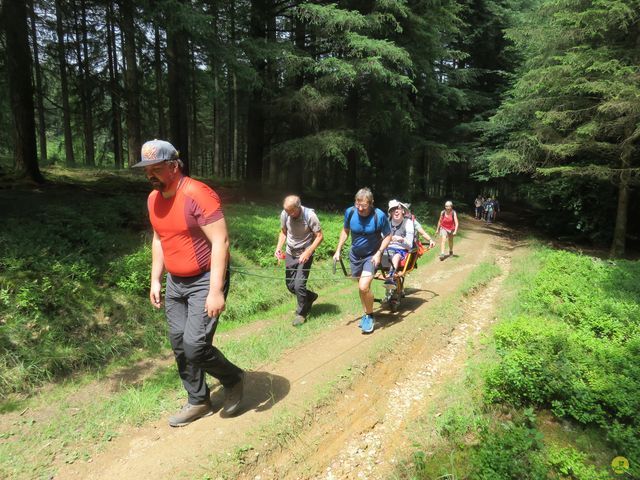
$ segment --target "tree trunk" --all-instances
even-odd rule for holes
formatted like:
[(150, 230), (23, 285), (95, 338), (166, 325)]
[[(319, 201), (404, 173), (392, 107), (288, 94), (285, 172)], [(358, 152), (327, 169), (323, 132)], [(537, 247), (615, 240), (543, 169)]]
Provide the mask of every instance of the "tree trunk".
[(31, 37), (33, 48), (34, 67), (36, 84), (36, 97), (38, 117), (38, 135), (40, 151), (40, 163), (46, 164), (48, 159), (47, 152), (46, 126), (45, 122), (44, 109), (42, 79), (42, 74), (41, 67), (39, 63), (39, 51), (37, 34), (35, 10), (34, 9), (33, 0), (29, 0), (29, 12), (31, 19)]
[(112, 114), (111, 118), (112, 122), (113, 150), (115, 167), (120, 170), (124, 165), (122, 154), (122, 131), (121, 124), (120, 87), (118, 81), (118, 62), (115, 53), (117, 51), (115, 41), (115, 20), (112, 3), (110, 1), (107, 5), (107, 44), (110, 92)]
[(91, 90), (90, 83), (90, 77), (88, 53), (88, 45), (86, 15), (86, 5), (85, 0), (81, 0), (80, 13), (81, 24), (77, 25), (77, 15), (75, 16), (77, 56), (78, 61), (80, 88), (80, 93), (83, 122), (83, 128), (85, 148), (85, 165), (91, 167), (95, 166), (95, 157), (94, 140)]
[[(304, 158), (298, 157), (288, 166), (287, 173), (287, 188), (293, 193), (302, 193), (304, 181), (303, 177), (304, 171)], [(306, 40), (305, 42), (306, 28), (305, 24), (302, 20), (298, 19), (295, 26), (294, 31), (295, 38), (294, 39), (297, 50), (301, 52), (306, 49)], [(302, 121), (298, 121), (293, 126), (293, 138), (302, 138), (306, 133), (306, 128)], [(304, 85), (304, 74), (298, 74), (295, 79), (295, 89), (300, 90)]]
[(124, 80), (125, 78), (126, 116), (128, 153), (128, 162), (129, 166), (137, 163), (140, 153), (141, 143), (141, 123), (139, 97), (140, 98), (136, 52), (135, 30), (134, 17), (136, 10), (132, 0), (120, 0), (119, 4), (120, 8), (120, 27), (124, 37), (123, 52), (125, 63)]
[[(281, 160), (276, 156), (272, 155), (268, 155), (269, 159), (265, 174), (268, 182), (271, 186), (279, 185), (281, 172)], [(267, 64), (269, 83), (269, 87), (275, 92), (278, 88), (278, 83), (281, 73), (278, 68), (278, 61), (272, 58)], [(274, 122), (266, 122), (266, 132), (265, 145), (269, 150), (278, 129)], [(269, 18), (268, 32), (269, 42), (277, 42), (277, 19), (275, 15), (271, 15)]]
[[(346, 190), (355, 193), (358, 188), (357, 176), (358, 153), (355, 149), (351, 149), (347, 154)], [(347, 102), (347, 114), (349, 121), (349, 125), (353, 133), (357, 132), (358, 125), (359, 94), (356, 86), (353, 86), (350, 91)]]
[(190, 94), (191, 100), (189, 104), (191, 107), (191, 112), (190, 139), (189, 150), (191, 153), (191, 169), (201, 175), (203, 174), (202, 169), (203, 164), (202, 159), (196, 160), (198, 157), (197, 152), (199, 152), (198, 131), (198, 123), (197, 118), (198, 114), (197, 103), (198, 105), (197, 97), (198, 93), (197, 86), (197, 66), (195, 60), (195, 53), (191, 47), (190, 52), (190, 62), (189, 64), (191, 72), (190, 79)]
[[(634, 145), (638, 138), (633, 133), (636, 129), (638, 118), (637, 116), (631, 116), (627, 121), (625, 128), (625, 138), (621, 147), (621, 170), (618, 187), (618, 202), (614, 230), (614, 234), (610, 252), (610, 257), (620, 257), (625, 254), (626, 244), (626, 238), (630, 192), (631, 174), (630, 170), (634, 153)], [(636, 64), (640, 59), (640, 30), (636, 24), (635, 33), (635, 38), (634, 60)]]
[(610, 257), (620, 257), (625, 253), (626, 243), (626, 236), (630, 190), (629, 182), (630, 178), (630, 170), (621, 171), (618, 189), (618, 200), (615, 225), (614, 230), (614, 235), (610, 252)]
[(165, 114), (164, 95), (162, 85), (162, 75), (161, 38), (159, 26), (156, 24), (154, 27), (154, 46), (155, 82), (157, 115), (158, 129), (158, 138), (162, 139), (167, 138)]
[(213, 130), (212, 134), (213, 140), (213, 173), (217, 176), (221, 176), (220, 155), (220, 141), (219, 137), (220, 127), (220, 116), (219, 87), (219, 81), (217, 69), (217, 65), (213, 67), (214, 83), (213, 114)]
[[(210, 170), (214, 176), (221, 176), (219, 135), (220, 129), (220, 119), (219, 82), (219, 70), (217, 56), (218, 52), (211, 47), (208, 53), (208, 60), (213, 82), (211, 117), (211, 137), (212, 149)], [(210, 0), (208, 3), (209, 8), (208, 12), (212, 20), (211, 25), (214, 42), (217, 42), (219, 38), (219, 32), (218, 27), (219, 23), (218, 6), (217, 0)]]
[[(266, 74), (267, 88), (269, 92), (276, 92), (278, 83), (278, 61), (271, 56), (267, 59), (266, 66)], [(267, 18), (267, 43), (275, 44), (277, 40), (277, 19), (275, 13), (275, 9), (274, 0), (270, 0), (269, 4), (270, 8)], [(264, 109), (264, 121), (265, 125), (264, 132), (264, 141), (263, 158), (267, 155), (264, 155), (269, 151), (274, 133), (273, 122), (270, 121), (269, 108)], [(266, 183), (271, 183), (275, 176), (272, 170), (274, 163), (271, 159), (265, 163), (263, 159), (262, 174), (262, 181)], [(267, 106), (272, 97), (267, 98), (263, 95), (263, 104)], [(277, 163), (275, 168), (277, 171)]]
[[(228, 178), (234, 178), (236, 169), (237, 152), (234, 140), (235, 136), (236, 120), (237, 112), (235, 108), (237, 107), (236, 92), (235, 65), (233, 59), (228, 59), (227, 64), (227, 131), (225, 165), (225, 173)], [(235, 0), (229, 0), (229, 31), (228, 33), (231, 44), (235, 45), (236, 37), (236, 4)]]
[[(187, 90), (189, 86), (189, 53), (187, 32), (181, 25), (183, 20), (172, 21), (171, 17), (176, 13), (169, 11), (169, 17), (167, 33), (168, 86), (169, 104), (170, 140), (180, 153), (180, 157), (184, 163), (183, 173), (189, 174), (189, 143)], [(180, 8), (184, 8), (184, 0), (180, 0)]]
[(62, 101), (63, 113), (63, 124), (65, 144), (65, 159), (67, 167), (74, 167), (75, 163), (71, 125), (71, 119), (69, 101), (69, 96), (67, 72), (66, 53), (64, 38), (63, 17), (64, 13), (62, 7), (61, 0), (55, 0), (57, 40), (58, 48), (58, 57), (60, 72), (60, 80)]
[(631, 174), (630, 169), (633, 152), (633, 142), (629, 139), (635, 129), (635, 123), (629, 122), (625, 130), (625, 137), (626, 141), (622, 143), (621, 160), (621, 169), (618, 186), (618, 200), (614, 230), (614, 234), (610, 252), (611, 257), (620, 257), (625, 254), (626, 242), (626, 237), (630, 191), (630, 182)]
[[(265, 121), (264, 116), (264, 88), (266, 81), (266, 59), (260, 56), (250, 59), (260, 82), (252, 88), (249, 99), (247, 125), (247, 179), (253, 183), (260, 183), (262, 176), (264, 149)], [(252, 0), (250, 12), (250, 29), (249, 34), (252, 40), (257, 43), (266, 43), (266, 19), (268, 15), (268, 6), (266, 0)]]
[(232, 90), (233, 106), (234, 116), (232, 142), (233, 140), (233, 163), (235, 171), (235, 178), (240, 179), (241, 177), (241, 170), (240, 157), (238, 152), (239, 148), (239, 137), (238, 116), (239, 118), (238, 109), (238, 89), (237, 76), (234, 69), (232, 76)]
[(277, 186), (279, 181), (279, 160), (275, 155), (271, 155), (269, 162), (269, 184), (272, 186)]
[(234, 131), (236, 112), (234, 108), (236, 104), (235, 100), (234, 79), (235, 73), (229, 69), (227, 82), (228, 112), (227, 145), (226, 170), (228, 178), (235, 178), (235, 167), (236, 155), (234, 139)]
[(14, 161), (17, 172), (27, 176), (39, 184), (44, 182), (38, 166), (36, 137), (33, 96), (31, 54), (29, 44), (28, 12), (24, 0), (5, 0), (1, 12), (5, 33), (6, 49), (10, 54), (6, 56), (6, 69), (8, 73), (9, 91), (14, 128)]

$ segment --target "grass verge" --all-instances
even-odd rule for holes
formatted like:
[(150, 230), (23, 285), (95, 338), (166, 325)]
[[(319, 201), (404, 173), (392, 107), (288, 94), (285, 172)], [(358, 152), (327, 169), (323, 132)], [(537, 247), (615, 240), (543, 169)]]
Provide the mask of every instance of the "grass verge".
[(495, 262), (482, 262), (473, 270), (469, 276), (463, 283), (460, 288), (461, 292), (465, 297), (471, 295), (489, 283), (494, 278), (500, 275), (501, 271), (499, 266)]

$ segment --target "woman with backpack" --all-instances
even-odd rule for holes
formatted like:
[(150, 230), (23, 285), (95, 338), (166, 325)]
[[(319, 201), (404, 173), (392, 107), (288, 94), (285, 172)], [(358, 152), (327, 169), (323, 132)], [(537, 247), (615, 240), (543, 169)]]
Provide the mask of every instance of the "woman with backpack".
[(445, 209), (441, 212), (436, 230), (441, 239), (441, 246), (440, 261), (444, 260), (447, 256), (445, 254), (445, 250), (447, 239), (449, 244), (449, 256), (453, 256), (453, 238), (457, 233), (458, 227), (459, 225), (457, 215), (450, 200), (445, 203)]

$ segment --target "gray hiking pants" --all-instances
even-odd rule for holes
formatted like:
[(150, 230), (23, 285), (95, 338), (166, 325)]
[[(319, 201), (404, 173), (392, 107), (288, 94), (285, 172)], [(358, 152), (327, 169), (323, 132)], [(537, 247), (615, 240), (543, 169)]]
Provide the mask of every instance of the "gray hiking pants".
[[(174, 353), (180, 377), (188, 395), (188, 402), (193, 405), (198, 405), (209, 401), (209, 390), (205, 377), (205, 372), (219, 380), (222, 385), (231, 386), (240, 380), (241, 369), (229, 361), (212, 343), (213, 337), (217, 326), (218, 318), (208, 316), (205, 310), (205, 305), (210, 283), (210, 272), (191, 277), (180, 277), (167, 274), (165, 308), (169, 329), (169, 337)], [(227, 273), (224, 290), (225, 299), (228, 291), (229, 278)]]
[(298, 258), (292, 256), (287, 253), (285, 260), (285, 277), (286, 285), (289, 291), (297, 296), (297, 305), (296, 314), (306, 316), (310, 308), (310, 301), (316, 294), (307, 289), (307, 282), (313, 261), (313, 256), (304, 264), (298, 262)]

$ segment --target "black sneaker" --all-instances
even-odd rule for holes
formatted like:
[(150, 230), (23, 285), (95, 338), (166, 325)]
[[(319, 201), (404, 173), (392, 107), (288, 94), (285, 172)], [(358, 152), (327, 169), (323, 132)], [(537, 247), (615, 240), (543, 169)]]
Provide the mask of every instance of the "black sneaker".
[(244, 382), (245, 372), (240, 372), (240, 380), (230, 387), (224, 387), (224, 404), (221, 412), (223, 416), (228, 417), (238, 413), (242, 401), (244, 388)]

